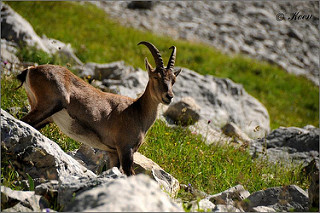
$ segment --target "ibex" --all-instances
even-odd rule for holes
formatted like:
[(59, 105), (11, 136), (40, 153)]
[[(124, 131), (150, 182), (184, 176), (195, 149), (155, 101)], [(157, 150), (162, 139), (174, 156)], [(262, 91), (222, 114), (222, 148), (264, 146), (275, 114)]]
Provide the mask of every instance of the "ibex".
[(54, 122), (60, 129), (63, 133), (77, 141), (84, 143), (92, 147), (107, 151), (110, 159), (110, 167), (118, 167), (122, 172), (128, 176), (135, 174), (133, 170), (133, 154), (141, 145), (148, 130), (154, 122), (156, 118), (158, 105), (162, 103), (166, 105), (170, 104), (173, 97), (172, 87), (180, 71), (174, 71), (174, 67), (176, 54), (176, 47), (171, 46), (172, 52), (166, 68), (158, 49), (152, 44), (148, 42), (143, 41), (139, 43), (145, 45), (151, 52), (157, 68), (153, 68), (145, 57), (145, 65), (150, 79), (144, 92), (139, 98), (135, 99), (98, 90), (81, 79), (64, 67), (53, 65), (42, 65), (28, 68), (21, 73), (17, 77), (25, 88), (29, 102), (31, 106), (31, 111), (25, 116), (21, 120), (31, 125), (37, 129), (40, 129), (50, 122)]

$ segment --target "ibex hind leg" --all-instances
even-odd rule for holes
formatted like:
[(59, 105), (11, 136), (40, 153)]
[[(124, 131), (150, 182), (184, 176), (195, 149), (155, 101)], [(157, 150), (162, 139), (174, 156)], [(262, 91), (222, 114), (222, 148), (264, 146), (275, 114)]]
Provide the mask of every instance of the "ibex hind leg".
[(115, 167), (120, 168), (120, 161), (118, 155), (118, 153), (116, 152), (108, 152), (108, 155), (110, 164), (110, 168), (111, 168)]
[(21, 119), (23, 121), (38, 129), (40, 129), (46, 125), (47, 124), (51, 122), (50, 118), (48, 118), (57, 112), (63, 109), (63, 105), (62, 104), (58, 102), (59, 103), (38, 105), (33, 109), (25, 116)]
[(50, 117), (48, 117), (48, 118), (40, 122), (33, 127), (36, 128), (38, 130), (42, 129), (44, 127), (48, 124), (53, 122), (52, 118)]
[(127, 175), (128, 176), (135, 175), (135, 173), (133, 169), (133, 151), (131, 147), (129, 150), (121, 150), (123, 151), (119, 153), (121, 166), (122, 168), (123, 173)]

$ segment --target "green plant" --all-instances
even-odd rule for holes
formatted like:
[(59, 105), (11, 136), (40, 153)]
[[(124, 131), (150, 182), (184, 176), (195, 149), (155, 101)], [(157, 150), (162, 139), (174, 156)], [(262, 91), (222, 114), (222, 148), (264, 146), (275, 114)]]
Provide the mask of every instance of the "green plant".
[(12, 154), (10, 152), (9, 154), (4, 146), (1, 146), (1, 185), (8, 187), (15, 190), (22, 190), (23, 188), (21, 181), (22, 179), (18, 172), (15, 168), (8, 155)]
[(312, 207), (308, 210), (311, 212), (319, 212), (319, 207)]
[(28, 178), (29, 187), (29, 191), (34, 191), (35, 190), (34, 181), (31, 176), (27, 173), (26, 174)]
[(188, 202), (184, 202), (183, 201), (182, 206), (185, 212), (191, 212), (192, 204)]
[(29, 62), (41, 65), (42, 64), (52, 64), (64, 66), (68, 68), (70, 68), (74, 64), (70, 62), (68, 58), (62, 54), (54, 53), (56, 54), (50, 54), (38, 49), (34, 46), (28, 47), (30, 46), (21, 45), (16, 54), (20, 61)]
[(54, 123), (51, 123), (40, 130), (40, 132), (49, 138), (57, 143), (62, 149), (62, 150), (66, 152), (74, 150), (79, 148), (81, 144), (81, 143), (74, 140), (63, 134), (59, 129)]
[(54, 57), (45, 52), (41, 50), (39, 50), (35, 47), (34, 46), (32, 47), (20, 46), (22, 47), (18, 49), (17, 55), (20, 61), (37, 63), (40, 64), (46, 64), (59, 63), (58, 60), (57, 56), (54, 56)]
[[(26, 115), (26, 111), (22, 110), (23, 107), (28, 105), (26, 93), (21, 89), (17, 90), (15, 90), (20, 84), (13, 75), (3, 75), (2, 73), (1, 78), (1, 108), (9, 112), (13, 113), (13, 115), (19, 118), (23, 117), (22, 116)], [(17, 108), (17, 110), (15, 110), (11, 107)], [(12, 112), (15, 111), (14, 113)]]

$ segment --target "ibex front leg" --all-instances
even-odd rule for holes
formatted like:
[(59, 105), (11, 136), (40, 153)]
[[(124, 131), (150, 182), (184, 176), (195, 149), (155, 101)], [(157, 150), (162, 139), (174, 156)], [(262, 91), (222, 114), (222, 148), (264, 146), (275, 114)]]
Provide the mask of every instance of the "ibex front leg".
[(120, 161), (123, 173), (127, 175), (128, 176), (135, 175), (135, 173), (133, 169), (133, 150), (131, 147), (130, 149), (120, 150), (119, 150), (120, 152), (119, 153)]

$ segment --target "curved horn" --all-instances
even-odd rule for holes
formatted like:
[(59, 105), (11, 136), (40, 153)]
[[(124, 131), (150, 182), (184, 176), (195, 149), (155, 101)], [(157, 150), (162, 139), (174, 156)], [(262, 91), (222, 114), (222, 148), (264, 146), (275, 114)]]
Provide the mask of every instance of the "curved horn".
[(158, 68), (163, 68), (164, 66), (162, 58), (158, 49), (152, 44), (148, 42), (144, 41), (143, 41), (139, 43), (138, 44), (138, 45), (143, 44), (148, 47), (148, 48), (152, 54), (156, 64), (157, 69)]
[(176, 55), (176, 47), (174, 46), (172, 46), (168, 49), (172, 49), (172, 52), (168, 62), (167, 69), (170, 69), (174, 67)]

